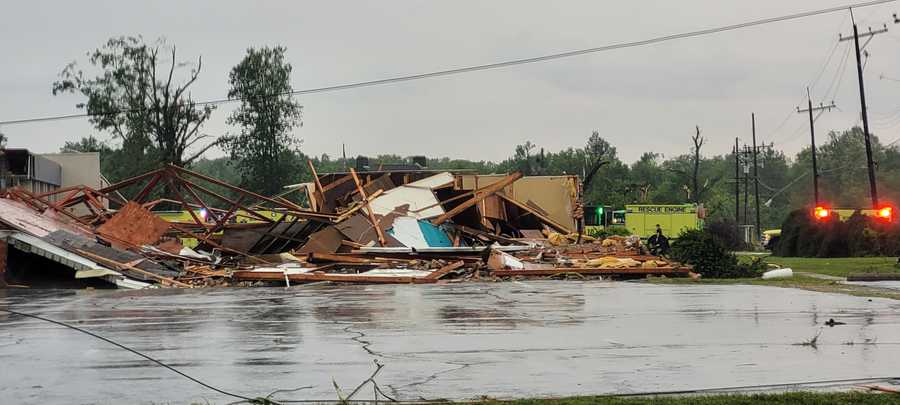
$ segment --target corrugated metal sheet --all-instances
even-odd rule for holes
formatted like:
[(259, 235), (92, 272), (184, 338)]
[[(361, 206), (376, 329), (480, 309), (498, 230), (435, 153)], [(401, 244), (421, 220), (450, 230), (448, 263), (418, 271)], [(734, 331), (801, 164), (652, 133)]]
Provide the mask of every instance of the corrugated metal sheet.
[(50, 212), (43, 214), (37, 212), (21, 203), (8, 199), (0, 198), (0, 220), (15, 229), (23, 231), (39, 237), (45, 237), (54, 232), (60, 230), (65, 230), (87, 236), (86, 232), (53, 217)]
[[(37, 255), (51, 260), (78, 271), (97, 271), (97, 276), (116, 275), (122, 275), (95, 262), (51, 244), (37, 237), (19, 232), (12, 232), (7, 234), (6, 238), (8, 243), (19, 250)], [(76, 274), (76, 278), (81, 278)]]

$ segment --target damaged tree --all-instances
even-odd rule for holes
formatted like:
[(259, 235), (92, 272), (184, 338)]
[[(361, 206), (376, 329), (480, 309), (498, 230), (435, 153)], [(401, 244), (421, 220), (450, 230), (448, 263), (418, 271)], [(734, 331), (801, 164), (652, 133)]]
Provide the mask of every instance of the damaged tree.
[[(75, 106), (88, 112), (90, 122), (99, 130), (109, 132), (122, 142), (122, 148), (141, 158), (145, 165), (135, 165), (135, 161), (129, 162), (139, 170), (125, 175), (138, 174), (157, 161), (182, 166), (188, 165), (217, 143), (198, 144), (209, 136), (201, 132), (202, 127), (215, 108), (209, 104), (200, 105), (192, 99), (189, 90), (199, 77), (203, 61), (199, 56), (185, 81), (179, 83), (175, 71), (187, 64), (178, 61), (174, 45), (170, 50), (170, 60), (164, 61), (161, 53), (166, 47), (162, 38), (150, 46), (140, 37), (119, 37), (110, 39), (106, 44), (89, 54), (89, 63), (100, 71), (95, 77), (86, 76), (76, 62), (69, 63), (60, 74), (61, 79), (53, 84), (53, 95), (78, 92), (88, 100)], [(188, 149), (197, 151), (186, 156)]]

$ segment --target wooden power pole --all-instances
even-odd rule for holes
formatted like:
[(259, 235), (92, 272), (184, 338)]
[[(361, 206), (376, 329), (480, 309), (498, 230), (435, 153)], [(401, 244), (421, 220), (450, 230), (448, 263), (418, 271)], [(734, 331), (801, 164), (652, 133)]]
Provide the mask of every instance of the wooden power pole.
[[(873, 209), (878, 209), (878, 197), (874, 164), (868, 122), (863, 73), (863, 67), (861, 57), (861, 49), (865, 47), (875, 35), (888, 32), (886, 25), (881, 29), (873, 30), (870, 27), (868, 32), (860, 35), (854, 19), (853, 26), (853, 36), (839, 36), (839, 41), (854, 40), (860, 100), (861, 113), (866, 151), (871, 200)], [(860, 37), (867, 38), (866, 42), (861, 47), (859, 43)], [(851, 19), (852, 17), (852, 8), (851, 11)]]
[(828, 105), (824, 105), (821, 103), (818, 107), (813, 107), (809, 90), (807, 86), (808, 100), (808, 109), (803, 109), (797, 108), (797, 113), (808, 113), (809, 118), (811, 142), (811, 152), (813, 176), (814, 202), (816, 207), (820, 206), (819, 177), (817, 162), (817, 153), (814, 128), (814, 121), (813, 112), (818, 111), (830, 111), (831, 108), (837, 108), (833, 101)]
[(761, 226), (760, 213), (759, 190), (758, 152), (756, 141), (755, 113), (751, 113), (752, 140), (753, 146), (753, 165), (754, 187), (755, 212), (756, 226), (756, 230), (755, 234), (757, 241), (761, 240)]
[(739, 141), (737, 137), (735, 139), (734, 151), (735, 167), (735, 216), (736, 230), (739, 235), (740, 233), (740, 227), (741, 223), (740, 218), (740, 160)]

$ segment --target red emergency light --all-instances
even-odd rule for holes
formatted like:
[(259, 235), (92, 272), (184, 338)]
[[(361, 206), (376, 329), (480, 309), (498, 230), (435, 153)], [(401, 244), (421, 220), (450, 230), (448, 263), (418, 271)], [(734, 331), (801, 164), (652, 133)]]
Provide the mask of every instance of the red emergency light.
[(830, 217), (831, 213), (831, 210), (825, 207), (820, 206), (816, 206), (814, 210), (814, 217), (818, 220), (824, 220)]
[(893, 212), (892, 207), (888, 206), (881, 208), (877, 210), (876, 215), (879, 218), (883, 220), (890, 221), (893, 219)]

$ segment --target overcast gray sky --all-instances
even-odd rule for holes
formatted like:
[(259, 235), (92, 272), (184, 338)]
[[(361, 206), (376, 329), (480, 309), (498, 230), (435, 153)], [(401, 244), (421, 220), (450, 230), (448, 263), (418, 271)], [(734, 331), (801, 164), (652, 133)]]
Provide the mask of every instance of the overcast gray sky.
[[(687, 152), (694, 126), (699, 124), (708, 140), (706, 155), (729, 153), (735, 136), (750, 141), (750, 112), (757, 113), (758, 138), (794, 153), (808, 142), (807, 117), (791, 112), (805, 98), (805, 86), (816, 77), (842, 32), (851, 33), (849, 14), (844, 12), (669, 42), (508, 68), (300, 97), (304, 110), (304, 126), (295, 130), (307, 154), (339, 156), (344, 142), (350, 155), (389, 153), (500, 160), (511, 155), (515, 145), (529, 140), (549, 150), (582, 146), (595, 128), (618, 149), (621, 158), (630, 162), (649, 150), (672, 156)], [(192, 94), (198, 100), (223, 98), (227, 91), (227, 71), (241, 59), (247, 47), (283, 45), (294, 68), (293, 87), (303, 89), (480, 64), (603, 45), (847, 4), (855, 0), (742, 1), (738, 0), (584, 1), (211, 1), (4, 1), (0, 26), (0, 121), (77, 112), (78, 96), (52, 97), (51, 85), (67, 62), (78, 60), (112, 36), (139, 34), (150, 40), (162, 36), (177, 46), (181, 60), (203, 56), (203, 70)], [(889, 33), (876, 36), (867, 49), (872, 53), (865, 70), (872, 131), (888, 142), (900, 137), (900, 80), (900, 68), (900, 25), (894, 25), (890, 14), (900, 11), (900, 3), (857, 9), (855, 15), (860, 28), (888, 23)], [(859, 121), (859, 100), (852, 52), (841, 75), (840, 63), (852, 42), (841, 42), (813, 91), (814, 99), (833, 98), (841, 110), (824, 114), (817, 122), (817, 130), (844, 129)], [(26, 147), (38, 152), (54, 152), (66, 141), (98, 133), (83, 119), (0, 127), (13, 147)], [(223, 105), (204, 128), (214, 137), (228, 130), (225, 120), (231, 107)]]

